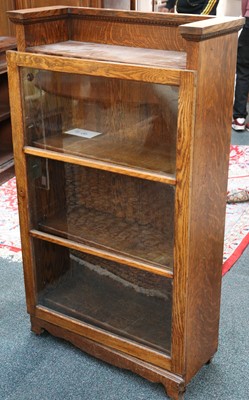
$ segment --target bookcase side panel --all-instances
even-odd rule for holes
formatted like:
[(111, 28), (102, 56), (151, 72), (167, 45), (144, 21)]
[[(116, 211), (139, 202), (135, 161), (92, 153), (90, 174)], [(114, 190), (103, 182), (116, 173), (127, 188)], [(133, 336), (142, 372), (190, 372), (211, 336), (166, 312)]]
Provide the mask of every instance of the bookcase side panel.
[(186, 345), (187, 374), (186, 378), (188, 382), (202, 365), (209, 361), (217, 350), (220, 307), (221, 279), (221, 273), (224, 237), (225, 213), (229, 154), (232, 113), (233, 93), (235, 70), (237, 38), (237, 32), (230, 35), (214, 38), (198, 43), (198, 49), (195, 58), (198, 63), (197, 97), (193, 149), (192, 193), (191, 198), (189, 264), (187, 298), (187, 340)]
[(19, 10), (8, 12), (8, 16), (11, 22), (14, 23), (16, 29), (17, 45), (18, 51), (24, 51), (27, 47), (41, 44), (52, 43), (62, 41), (69, 40), (69, 32), (70, 30), (68, 14), (68, 7), (58, 6), (58, 8), (54, 7), (48, 7), (23, 10), (17, 11)]

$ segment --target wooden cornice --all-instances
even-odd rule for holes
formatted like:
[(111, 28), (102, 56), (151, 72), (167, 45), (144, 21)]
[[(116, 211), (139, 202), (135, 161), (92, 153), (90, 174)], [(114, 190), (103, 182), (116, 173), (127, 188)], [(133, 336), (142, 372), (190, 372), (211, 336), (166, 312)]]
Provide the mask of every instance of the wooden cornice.
[(184, 39), (190, 41), (194, 41), (199, 42), (214, 37), (222, 36), (228, 33), (237, 32), (241, 29), (244, 24), (245, 19), (240, 17), (236, 18), (232, 17), (226, 17), (220, 18), (214, 17), (216, 18), (205, 20), (199, 21), (182, 25), (179, 28), (181, 34)]

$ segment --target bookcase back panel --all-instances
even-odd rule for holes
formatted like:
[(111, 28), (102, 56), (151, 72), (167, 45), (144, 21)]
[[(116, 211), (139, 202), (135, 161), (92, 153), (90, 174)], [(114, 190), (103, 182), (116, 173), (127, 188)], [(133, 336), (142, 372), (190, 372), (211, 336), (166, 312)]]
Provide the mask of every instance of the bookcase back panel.
[[(179, 51), (185, 51), (186, 47), (185, 40), (181, 36), (177, 25), (173, 26), (169, 24), (163, 26), (155, 23), (141, 24), (132, 23), (131, 21), (128, 22), (125, 28), (117, 21), (113, 20), (108, 23), (103, 19), (101, 20), (97, 16), (93, 25), (93, 18), (89, 19), (85, 18), (84, 20), (75, 16), (70, 20), (71, 28), (71, 40), (110, 44), (128, 46), (132, 44), (132, 47), (163, 49)], [(84, 29), (82, 29), (82, 24), (84, 24)]]

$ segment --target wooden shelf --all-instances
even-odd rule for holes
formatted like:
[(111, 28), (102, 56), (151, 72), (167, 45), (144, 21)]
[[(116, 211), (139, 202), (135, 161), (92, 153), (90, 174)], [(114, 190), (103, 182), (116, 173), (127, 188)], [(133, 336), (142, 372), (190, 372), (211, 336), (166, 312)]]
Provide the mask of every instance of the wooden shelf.
[(0, 121), (2, 121), (8, 119), (10, 116), (10, 109), (8, 104), (0, 104)]
[(14, 170), (14, 160), (12, 150), (8, 150), (0, 149), (0, 184), (4, 183), (5, 182), (14, 176), (15, 171)]
[(1, 35), (0, 37), (0, 74), (7, 74), (7, 69), (6, 56), (5, 52), (1, 51)]
[(6, 150), (2, 148), (0, 150), (0, 173), (1, 173), (14, 165), (14, 159), (13, 154), (11, 150)]
[[(102, 135), (92, 139), (85, 139), (70, 135), (63, 134), (61, 135), (48, 137), (32, 143), (39, 148), (53, 151), (61, 153), (65, 153), (81, 157), (86, 157), (94, 160), (107, 162), (111, 164), (122, 165), (125, 167), (138, 169), (145, 172), (154, 173), (158, 173), (158, 181), (162, 181), (162, 174), (165, 174), (165, 180), (169, 183), (173, 185), (175, 184), (175, 155), (172, 150), (171, 154), (165, 145), (159, 146), (149, 147), (134, 144), (123, 141), (124, 142), (115, 143), (112, 139), (108, 139), (107, 135)], [(156, 176), (154, 176), (152, 180), (156, 180)]]
[(7, 73), (6, 53), (7, 50), (12, 50), (16, 48), (16, 38), (7, 36), (0, 36), (0, 74), (5, 73)]
[(27, 48), (27, 52), (68, 57), (83, 58), (93, 60), (117, 62), (121, 63), (143, 65), (176, 69), (186, 69), (186, 53), (178, 51), (159, 50), (143, 48), (112, 45), (77, 41), (70, 40), (68, 41), (45, 45), (31, 47)]
[(74, 262), (75, 266), (56, 283), (45, 289), (39, 296), (39, 304), (50, 308), (53, 310), (93, 325), (113, 333), (145, 345), (164, 353), (169, 354), (171, 345), (171, 285), (170, 281), (164, 286), (164, 290), (156, 289), (152, 291), (143, 288), (132, 284), (125, 280), (120, 278), (100, 267), (96, 267), (92, 269), (82, 264), (78, 264)]
[(162, 232), (156, 231), (153, 227), (146, 225), (140, 225), (137, 223), (130, 223), (106, 213), (100, 212), (82, 207), (73, 210), (70, 214), (62, 213), (49, 218), (45, 221), (39, 223), (39, 227), (42, 231), (94, 247), (98, 249), (109, 250), (120, 256), (128, 256), (133, 258), (138, 261), (150, 263), (153, 268), (153, 265), (173, 271), (173, 243), (166, 239)]
[(2, 61), (0, 58), (0, 76), (2, 74), (6, 74), (6, 70), (7, 66), (5, 61)]

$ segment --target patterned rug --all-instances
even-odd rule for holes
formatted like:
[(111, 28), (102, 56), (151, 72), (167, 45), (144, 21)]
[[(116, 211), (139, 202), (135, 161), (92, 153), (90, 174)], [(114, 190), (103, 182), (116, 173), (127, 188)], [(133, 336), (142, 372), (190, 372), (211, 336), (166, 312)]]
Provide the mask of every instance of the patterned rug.
[(223, 275), (230, 269), (241, 255), (249, 243), (249, 146), (231, 146), (230, 150), (229, 171), (228, 185), (226, 214), (225, 237), (223, 259)]
[[(225, 236), (223, 260), (223, 276), (231, 268), (243, 252), (246, 247), (249, 243), (249, 201), (244, 201), (249, 191), (249, 146), (231, 146), (230, 156), (227, 205), (226, 214)], [(17, 261), (22, 259), (19, 225), (18, 209), (16, 191), (16, 180), (14, 177), (0, 187), (0, 257), (5, 258), (10, 258)]]

